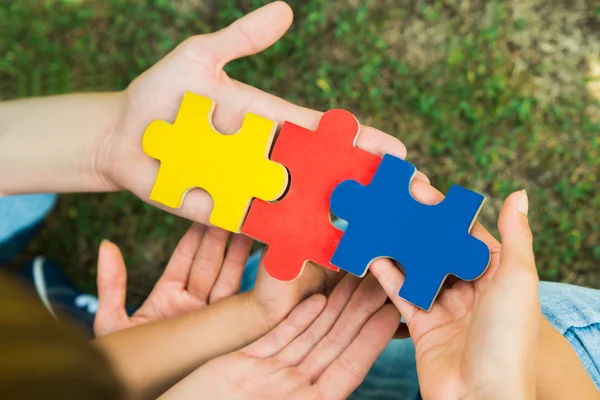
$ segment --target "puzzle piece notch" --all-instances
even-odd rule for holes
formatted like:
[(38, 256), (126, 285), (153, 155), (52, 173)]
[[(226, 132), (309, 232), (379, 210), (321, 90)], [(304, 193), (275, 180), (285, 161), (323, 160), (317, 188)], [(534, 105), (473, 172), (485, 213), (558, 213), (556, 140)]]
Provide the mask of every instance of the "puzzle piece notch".
[(346, 181), (337, 186), (331, 195), (331, 209), (334, 215), (348, 221), (348, 227), (330, 262), (339, 268), (358, 276), (364, 276), (369, 264), (377, 258), (386, 257), (398, 261), (404, 268), (406, 279), (399, 293), (400, 297), (425, 310), (429, 310), (446, 277), (452, 274), (464, 280), (474, 280), (483, 274), (489, 265), (490, 253), (486, 245), (468, 233), (484, 201), (483, 196), (458, 186), (453, 186), (443, 202), (435, 206), (425, 205), (415, 200), (410, 192), (410, 184), (416, 171), (412, 164), (387, 154), (383, 159), (370, 184), (365, 186), (353, 181)]
[(241, 232), (269, 245), (263, 264), (269, 274), (277, 279), (288, 281), (298, 277), (309, 260), (333, 270), (339, 270), (329, 262), (344, 232), (332, 226), (329, 211), (330, 196), (334, 188), (345, 179), (353, 179), (368, 184), (382, 158), (353, 147), (361, 126), (352, 114), (344, 110), (335, 109), (326, 112), (322, 117), (316, 130), (310, 130), (286, 121), (283, 126), (271, 155), (272, 160), (285, 165), (290, 174), (290, 188), (282, 199), (273, 203), (254, 200)]
[(287, 187), (288, 175), (286, 169), (281, 165), (268, 159), (277, 124), (273, 121), (253, 114), (246, 114), (240, 130), (236, 134), (227, 135), (219, 133), (212, 125), (212, 117), (215, 106), (211, 99), (186, 91), (180, 109), (173, 125), (163, 121), (154, 121), (148, 127), (143, 137), (143, 149), (148, 155), (161, 161), (155, 184), (150, 195), (150, 199), (172, 208), (180, 208), (184, 195), (193, 188), (202, 188), (210, 194), (214, 204), (210, 219), (212, 224), (233, 232), (239, 232), (253, 197), (272, 202), (282, 196)]

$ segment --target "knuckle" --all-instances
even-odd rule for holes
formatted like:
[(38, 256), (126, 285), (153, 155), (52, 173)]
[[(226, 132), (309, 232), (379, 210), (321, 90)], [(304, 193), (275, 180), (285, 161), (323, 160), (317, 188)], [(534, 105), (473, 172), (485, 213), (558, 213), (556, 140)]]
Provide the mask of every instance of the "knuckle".
[(213, 303), (221, 300), (231, 296), (235, 294), (239, 291), (239, 287), (236, 286), (228, 282), (227, 283), (223, 282), (225, 283), (220, 283), (218, 287), (212, 290), (210, 296), (209, 303)]
[(306, 331), (301, 335), (300, 340), (307, 345), (311, 346), (311, 347), (315, 345), (320, 339), (315, 333), (315, 332), (310, 329)]
[(226, 241), (229, 236), (229, 232), (225, 229), (214, 226), (212, 226), (207, 229), (206, 234), (208, 236), (210, 236), (220, 241)]
[(338, 328), (334, 326), (327, 335), (326, 340), (328, 344), (341, 350), (345, 349), (346, 348), (346, 344), (343, 336), (343, 332), (338, 329)]
[(93, 327), (94, 334), (98, 337), (101, 336), (108, 334), (112, 330), (110, 324), (102, 314), (99, 315), (98, 314), (94, 320)]
[(524, 263), (519, 265), (515, 272), (515, 276), (520, 282), (525, 283), (529, 285), (533, 284), (537, 284), (539, 281), (539, 277), (535, 266), (532, 267), (530, 263)]
[(527, 226), (520, 225), (519, 230), (519, 235), (524, 242), (529, 245), (533, 243), (533, 235), (530, 228)]
[(360, 371), (361, 369), (359, 365), (354, 360), (343, 354), (338, 358), (340, 365), (356, 382), (362, 382), (362, 375)]
[(230, 296), (238, 292), (239, 290), (239, 285), (235, 284), (236, 283), (229, 281), (225, 281), (227, 282), (223, 282), (219, 283), (219, 287), (216, 289), (218, 293), (225, 297)]
[(195, 258), (192, 265), (195, 270), (201, 275), (211, 275), (215, 274), (219, 270), (219, 266), (211, 260), (200, 254), (198, 254)]

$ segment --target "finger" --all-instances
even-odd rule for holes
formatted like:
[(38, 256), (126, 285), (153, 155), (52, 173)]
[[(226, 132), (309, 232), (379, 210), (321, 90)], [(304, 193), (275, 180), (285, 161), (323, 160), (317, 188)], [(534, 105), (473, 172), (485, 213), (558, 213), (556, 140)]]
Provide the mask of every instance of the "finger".
[(222, 266), (227, 242), (229, 236), (229, 232), (221, 228), (215, 227), (208, 227), (206, 230), (192, 264), (189, 279), (187, 285), (187, 289), (190, 294), (207, 303), (211, 292)]
[(359, 386), (378, 357), (390, 341), (400, 322), (400, 316), (397, 310), (391, 305), (385, 305), (371, 317), (345, 351), (325, 370), (316, 383), (320, 394), (319, 398), (324, 400), (346, 398)]
[[(412, 181), (410, 189), (413, 196), (416, 200), (424, 204), (431, 205), (436, 205), (443, 201), (445, 197), (440, 191), (421, 180), (415, 180)], [(487, 231), (482, 225), (475, 221), (471, 230), (471, 234), (488, 245), (490, 249), (499, 247), (499, 243), (492, 234)]]
[(502, 241), (502, 248), (500, 256), (500, 265), (497, 274), (499, 276), (519, 274), (523, 278), (530, 275), (534, 281), (537, 280), (537, 273), (533, 248), (533, 238), (527, 217), (528, 209), (528, 199), (525, 190), (510, 194), (501, 210), (499, 218), (498, 227)]
[[(474, 237), (480, 240), (487, 245), (490, 250), (491, 257), (489, 265), (483, 276), (474, 282), (475, 291), (481, 292), (495, 273), (499, 264), (499, 260), (501, 245), (496, 238), (483, 227), (479, 222), (475, 221), (471, 229), (470, 234)], [(423, 181), (415, 179), (411, 184), (411, 193), (416, 200), (424, 204), (433, 205), (439, 204), (445, 197), (441, 192)], [(454, 285), (457, 279), (454, 277), (449, 277), (448, 282)], [(402, 315), (406, 318), (405, 314)]]
[(405, 280), (405, 276), (395, 264), (389, 259), (381, 258), (372, 262), (369, 267), (370, 271), (380, 284), (387, 295), (397, 309), (404, 318), (409, 326), (418, 310), (418, 308), (410, 303), (399, 297), (398, 293)]
[[(316, 381), (332, 362), (344, 352), (356, 337), (365, 323), (383, 306), (388, 297), (373, 275), (368, 273), (352, 296), (336, 323), (323, 339), (314, 348), (299, 366), (310, 381)], [(398, 326), (394, 326), (394, 331)]]
[(294, 339), (299, 335), (314, 321), (324, 308), (326, 303), (326, 297), (320, 294), (317, 294), (312, 296), (293, 309), (289, 315), (278, 325), (263, 337), (245, 348), (241, 350), (249, 356), (256, 358), (268, 358), (278, 353)]
[[(374, 261), (369, 268), (371, 272), (381, 284), (393, 305), (398, 309), (406, 322), (403, 326), (397, 333), (396, 337), (399, 338), (410, 336), (414, 343), (419, 343), (426, 333), (439, 326), (440, 321), (447, 321), (452, 319), (456, 314), (460, 313), (460, 308), (464, 303), (473, 304), (464, 300), (464, 296), (472, 296), (472, 291), (466, 290), (459, 285), (462, 283), (472, 286), (471, 282), (459, 282), (454, 288), (443, 291), (428, 312), (423, 311), (399, 296), (399, 291), (405, 280), (405, 277), (396, 264), (388, 259), (383, 258)], [(458, 298), (462, 298), (462, 301), (458, 302)]]
[(328, 296), (345, 276), (347, 275), (347, 272), (342, 270), (338, 271), (334, 271), (327, 268), (322, 268), (318, 266), (314, 266), (325, 274), (325, 284), (321, 292)]
[(251, 248), (253, 241), (251, 238), (241, 234), (236, 234), (232, 236), (223, 265), (210, 294), (208, 303), (212, 304), (220, 300), (238, 293), (240, 289), (240, 284), (244, 270)]
[(191, 189), (183, 197), (181, 208), (171, 208), (149, 198), (154, 185), (161, 164), (141, 151), (141, 154), (132, 156), (126, 171), (120, 171), (122, 182), (122, 188), (129, 190), (145, 202), (161, 210), (194, 222), (210, 225), (209, 219), (213, 208), (213, 200), (210, 194), (205, 190), (198, 188)]
[(429, 185), (430, 185), (430, 181), (428, 177), (423, 173), (420, 171), (416, 171), (415, 174), (414, 179), (421, 181)]
[(219, 69), (232, 60), (259, 53), (269, 47), (282, 37), (289, 28), (293, 19), (293, 13), (290, 7), (284, 2), (278, 1), (269, 4), (254, 11), (237, 20), (227, 27), (209, 35), (199, 36), (205, 39), (204, 45), (199, 48), (203, 53), (211, 53), (220, 60)]
[[(404, 275), (390, 260), (380, 259), (371, 264), (370, 268), (371, 272), (375, 275), (394, 304), (398, 309), (410, 326), (413, 319), (417, 313), (418, 309), (398, 296), (398, 292), (405, 279)], [(495, 270), (499, 264), (499, 259), (500, 243), (481, 225), (476, 220), (470, 233), (475, 237), (483, 242), (490, 248), (491, 256), (490, 266), (483, 277), (473, 283), (480, 292), (485, 286), (485, 285), (493, 275)], [(414, 179), (411, 183), (411, 193), (416, 200), (424, 204), (433, 205), (438, 204), (444, 200), (444, 195), (436, 189), (425, 182), (421, 180)], [(446, 296), (445, 299), (452, 300), (453, 296)], [(456, 289), (463, 288), (460, 284)], [(436, 308), (438, 303), (434, 303)], [(432, 309), (430, 313), (436, 311)]]
[(155, 287), (158, 287), (166, 284), (175, 289), (179, 288), (183, 289), (186, 287), (195, 256), (199, 248), (206, 230), (206, 226), (197, 223), (193, 223), (188, 230), (180, 240), (175, 249), (161, 277)]
[(496, 365), (502, 365), (503, 370), (516, 371), (517, 376), (529, 376), (534, 372), (536, 343), (539, 339), (539, 330), (541, 314), (538, 292), (539, 279), (537, 275), (532, 247), (532, 236), (527, 219), (528, 201), (524, 190), (510, 195), (505, 202), (501, 210), (498, 225), (502, 241), (502, 248), (500, 256), (500, 265), (495, 275), (481, 296), (479, 307), (472, 316), (470, 331), (485, 338), (474, 338), (475, 341), (482, 340), (490, 346), (477, 347), (477, 354), (471, 355), (472, 359), (485, 359)]
[[(316, 130), (323, 113), (296, 105), (243, 83), (233, 80), (233, 85), (224, 88), (219, 94), (221, 99), (236, 98), (243, 105), (243, 113), (254, 113), (279, 123), (287, 121), (311, 130)], [(404, 159), (407, 154), (406, 148), (400, 140), (373, 127), (361, 126), (358, 137), (355, 143), (356, 147), (382, 157), (385, 153)], [(226, 131), (235, 131), (231, 123), (238, 127), (241, 122), (239, 115), (232, 119), (231, 115), (235, 111), (224, 107), (217, 107), (213, 118), (215, 126)], [(242, 109), (238, 109), (237, 114), (241, 113)]]
[(376, 155), (382, 157), (386, 154), (390, 154), (401, 159), (405, 159), (407, 154), (407, 150), (404, 144), (396, 138), (377, 129), (369, 127), (361, 126), (361, 130), (356, 142), (356, 147)]
[(318, 318), (309, 328), (309, 329), (296, 339), (278, 355), (278, 359), (286, 366), (295, 366), (302, 362), (314, 347), (322, 340), (335, 324), (353, 294), (362, 281), (358, 278), (351, 275), (346, 275), (334, 289), (328, 297), (327, 304), (324, 310)]
[(94, 331), (97, 336), (101, 336), (123, 328), (127, 324), (128, 318), (125, 307), (126, 295), (126, 283), (127, 275), (125, 263), (121, 252), (118, 246), (108, 240), (104, 240), (100, 245), (98, 263), (97, 279), (98, 295), (98, 308), (94, 323)]

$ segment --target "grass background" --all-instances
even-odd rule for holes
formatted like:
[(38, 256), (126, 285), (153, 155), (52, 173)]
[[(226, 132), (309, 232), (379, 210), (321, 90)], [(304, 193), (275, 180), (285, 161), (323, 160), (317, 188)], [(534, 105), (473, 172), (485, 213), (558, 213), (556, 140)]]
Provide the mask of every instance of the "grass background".
[[(461, 0), (289, 0), (296, 17), (291, 30), (280, 42), (260, 55), (231, 63), (226, 69), (232, 77), (302, 105), (322, 110), (338, 106), (354, 112), (364, 124), (375, 126), (402, 139), (409, 149), (409, 160), (430, 177), (433, 184), (443, 191), (456, 182), (488, 196), (479, 220), (493, 230), (502, 199), (514, 189), (525, 188), (529, 191), (538, 265), (542, 278), (600, 287), (600, 53), (600, 3), (596, 0)], [(263, 0), (0, 0), (0, 99), (6, 99), (83, 91), (119, 90), (188, 36), (216, 30), (263, 4)], [(130, 271), (129, 289), (135, 301), (141, 299), (151, 288), (188, 222), (158, 211), (126, 193), (64, 195), (27, 252), (44, 253), (62, 263), (73, 278), (87, 290), (94, 290), (96, 252), (101, 239), (108, 238), (122, 246)]]

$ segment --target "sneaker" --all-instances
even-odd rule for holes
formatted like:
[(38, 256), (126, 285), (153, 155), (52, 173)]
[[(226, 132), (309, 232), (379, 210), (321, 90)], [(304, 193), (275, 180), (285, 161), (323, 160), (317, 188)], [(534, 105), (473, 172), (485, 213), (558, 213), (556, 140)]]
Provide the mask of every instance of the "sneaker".
[(53, 317), (58, 320), (65, 315), (83, 329), (86, 334), (93, 338), (93, 325), (98, 306), (97, 296), (81, 293), (63, 271), (55, 262), (47, 260), (42, 256), (39, 256), (34, 259), (19, 269), (18, 275), (31, 285), (33, 289), (42, 303)]

